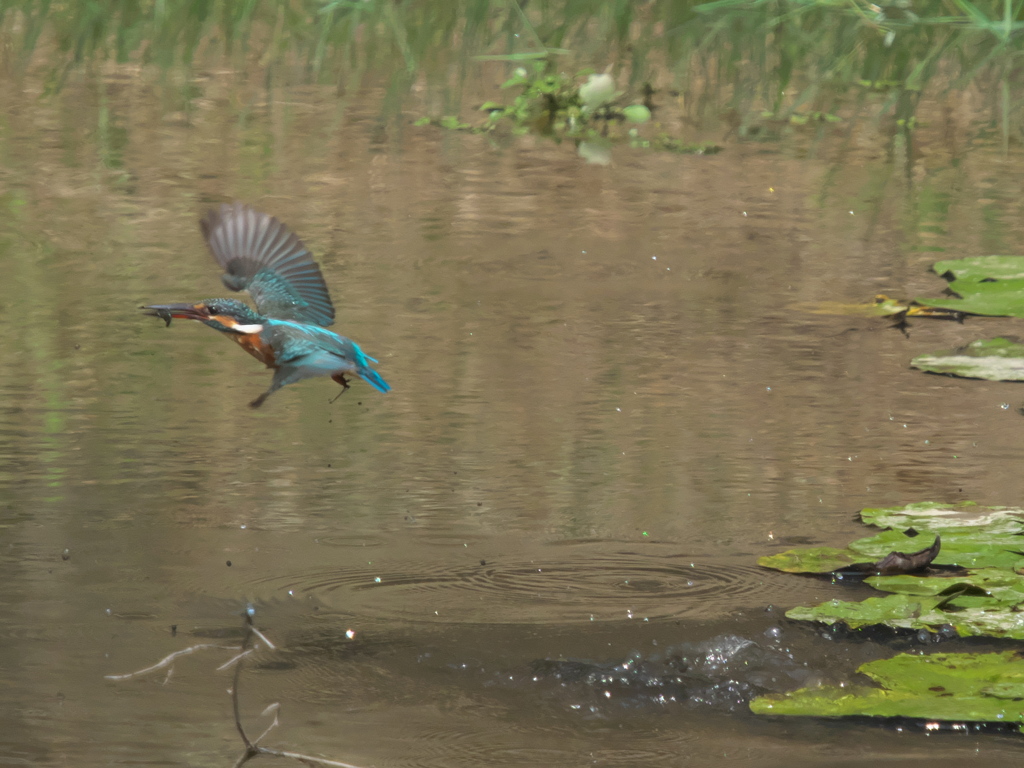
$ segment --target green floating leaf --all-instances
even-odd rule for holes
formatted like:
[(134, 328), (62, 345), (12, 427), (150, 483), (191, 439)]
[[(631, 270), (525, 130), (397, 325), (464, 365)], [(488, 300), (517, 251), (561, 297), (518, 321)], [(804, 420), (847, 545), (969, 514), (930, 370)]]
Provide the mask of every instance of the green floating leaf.
[(945, 505), (934, 502), (917, 502), (900, 507), (866, 508), (859, 513), (863, 522), (881, 528), (910, 529), (925, 530), (944, 533), (967, 528), (984, 528), (988, 533), (1011, 532), (1024, 532), (1024, 508), (982, 506), (973, 502)]
[(935, 654), (924, 656), (905, 654), (864, 664), (857, 670), (883, 687), (826, 687), (801, 689), (790, 693), (765, 696), (754, 699), (749, 706), (754, 713), (772, 715), (835, 717), (840, 716), (906, 717), (951, 722), (985, 722), (1024, 723), (1024, 708), (1019, 701), (1024, 698), (1024, 662), (1015, 651), (991, 654)]
[[(1013, 568), (1023, 561), (1024, 537), (1010, 533), (992, 532), (982, 529), (962, 529), (942, 532), (942, 549), (933, 562), (937, 565), (951, 565), (966, 568)], [(885, 556), (892, 551), (909, 552), (928, 544), (933, 531), (927, 528), (918, 536), (912, 537), (902, 531), (890, 530), (850, 543), (849, 550), (860, 555), (858, 561), (876, 560)]]
[(932, 269), (942, 277), (953, 278), (948, 287), (961, 298), (917, 299), (918, 303), (934, 307), (951, 309), (975, 315), (1024, 317), (1024, 256), (985, 256), (936, 262)]
[(651, 118), (651, 112), (647, 107), (641, 104), (635, 104), (623, 108), (622, 112), (625, 118), (631, 122), (636, 123), (643, 123), (648, 122)]
[[(964, 346), (954, 350), (918, 356), (911, 361), (911, 366), (925, 372), (992, 381), (1024, 381), (1024, 344), (1005, 338), (998, 337), (993, 339), (974, 341)], [(1020, 282), (1024, 291), (1024, 281)]]
[(935, 536), (941, 536), (943, 546), (931, 564), (970, 569), (954, 575), (898, 575), (869, 577), (865, 582), (877, 589), (895, 594), (854, 602), (835, 600), (817, 606), (792, 608), (786, 615), (792, 619), (834, 624), (840, 621), (854, 629), (879, 624), (901, 629), (937, 631), (950, 625), (962, 636), (988, 636), (1024, 639), (1024, 550), (1024, 509), (980, 506), (975, 504), (943, 505), (927, 502), (900, 507), (863, 509), (861, 515), (863, 522), (888, 529), (851, 543), (846, 550), (815, 548), (791, 551), (760, 559), (759, 564), (791, 572), (821, 572), (852, 562), (875, 562), (893, 552), (909, 553), (920, 548)]
[(793, 608), (786, 612), (787, 618), (805, 621), (813, 621), (831, 625), (841, 622), (854, 629), (877, 625), (906, 629), (927, 629), (940, 627), (948, 623), (943, 615), (932, 615), (942, 600), (935, 596), (925, 597), (902, 595), (890, 595), (885, 597), (869, 598), (860, 602), (842, 601), (837, 599), (815, 606)]
[[(971, 580), (925, 577), (917, 584), (892, 584), (908, 590), (917, 587), (920, 592), (933, 592), (933, 585), (925, 586), (927, 581), (942, 582), (942, 590), (935, 594), (895, 594), (855, 602), (834, 600), (811, 607), (798, 607), (786, 612), (786, 617), (796, 620), (813, 621), (830, 625), (841, 622), (852, 629), (881, 625), (902, 629), (936, 632), (952, 627), (960, 637), (984, 636), (1024, 640), (1024, 614), (1016, 610), (1024, 600), (1024, 592), (1018, 591), (1024, 584), (1007, 585), (989, 590), (972, 584)], [(875, 586), (881, 579), (907, 579), (903, 577), (875, 577)]]
[(963, 575), (944, 577), (904, 575), (870, 577), (865, 582), (878, 589), (894, 593), (921, 596), (942, 596), (948, 599), (963, 596), (983, 597), (993, 602), (1013, 606), (1024, 603), (1024, 576), (1013, 571), (997, 568), (985, 568)]
[(954, 260), (945, 260), (936, 262), (933, 266), (933, 270), (940, 276), (952, 275), (954, 279), (992, 279), (999, 280), (1024, 278), (1024, 256), (1000, 255), (970, 257)]
[(892, 552), (913, 552), (927, 545), (934, 535), (942, 535), (942, 550), (933, 562), (938, 565), (952, 565), (967, 568), (1016, 568), (1024, 563), (1024, 508), (992, 507), (968, 503), (957, 505), (943, 505), (932, 502), (921, 502), (900, 507), (863, 509), (860, 514), (863, 522), (881, 528), (891, 529), (853, 542), (846, 548), (820, 547), (796, 549), (760, 558), (758, 562), (761, 566), (792, 573), (826, 573), (843, 568), (857, 562), (876, 561)]
[(838, 549), (830, 547), (820, 547), (816, 548), (793, 549), (774, 555), (758, 558), (758, 564), (764, 567), (791, 573), (801, 573), (824, 574), (847, 566), (864, 559), (848, 549)]

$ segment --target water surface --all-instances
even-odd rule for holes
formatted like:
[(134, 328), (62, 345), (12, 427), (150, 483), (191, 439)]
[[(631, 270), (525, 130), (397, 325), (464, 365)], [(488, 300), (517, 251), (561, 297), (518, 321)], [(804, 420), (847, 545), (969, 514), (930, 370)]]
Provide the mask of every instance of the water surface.
[[(837, 640), (783, 620), (784, 608), (850, 594), (836, 586), (758, 570), (758, 555), (805, 543), (839, 545), (864, 532), (853, 516), (858, 508), (925, 500), (1021, 503), (1019, 387), (925, 376), (907, 369), (911, 356), (1018, 329), (1018, 320), (915, 323), (907, 337), (877, 321), (807, 312), (807, 303), (937, 294), (943, 284), (926, 270), (935, 258), (1020, 252), (1021, 153), (950, 140), (974, 115), (941, 113), (909, 157), (888, 155), (882, 127), (864, 122), (755, 142), (720, 135), (722, 154), (688, 157), (617, 148), (611, 167), (586, 166), (572, 148), (535, 137), (481, 137), (413, 127), (417, 103), (399, 123), (383, 121), (374, 89), (340, 105), (331, 88), (252, 88), (227, 71), (199, 77), (197, 98), (183, 109), (146, 78), (123, 72), (71, 81), (60, 95), (41, 99), (31, 82), (4, 82), (0, 177), (0, 355), (0, 696), (10, 724), (0, 732), (0, 758), (8, 764), (227, 764), (240, 754), (219, 650), (179, 660), (170, 678), (106, 681), (196, 642), (237, 643), (247, 602), (281, 652), (261, 655), (243, 675), (242, 712), (253, 728), (266, 704), (281, 701), (282, 724), (266, 743), (367, 766), (596, 765), (980, 765), (1015, 758), (1020, 746), (1011, 736), (898, 731), (871, 724), (757, 719), (744, 710), (752, 685), (771, 690), (851, 674), (858, 663), (893, 652), (887, 643)], [(332, 405), (337, 386), (323, 379), (285, 388), (254, 413), (245, 404), (268, 385), (269, 373), (218, 335), (194, 323), (162, 324), (137, 312), (139, 305), (222, 295), (218, 274), (200, 239), (196, 220), (211, 204), (243, 199), (289, 223), (318, 256), (338, 309), (338, 330), (362, 343), (394, 390), (384, 397), (359, 383)], [(654, 692), (539, 676), (536, 659), (581, 659), (608, 665), (633, 657), (665, 666), (679, 656), (704, 672)], [(757, 659), (733, 669), (729, 650), (743, 647)]]

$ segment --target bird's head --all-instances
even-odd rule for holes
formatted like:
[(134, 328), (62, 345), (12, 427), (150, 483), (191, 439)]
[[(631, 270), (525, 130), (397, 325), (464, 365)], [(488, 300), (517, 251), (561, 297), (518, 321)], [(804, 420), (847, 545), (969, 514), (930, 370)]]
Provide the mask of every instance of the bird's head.
[(260, 332), (266, 319), (243, 302), (232, 299), (217, 298), (204, 300), (193, 304), (187, 303), (143, 306), (142, 308), (147, 314), (162, 318), (169, 325), (173, 318), (196, 320), (220, 331), (247, 334)]

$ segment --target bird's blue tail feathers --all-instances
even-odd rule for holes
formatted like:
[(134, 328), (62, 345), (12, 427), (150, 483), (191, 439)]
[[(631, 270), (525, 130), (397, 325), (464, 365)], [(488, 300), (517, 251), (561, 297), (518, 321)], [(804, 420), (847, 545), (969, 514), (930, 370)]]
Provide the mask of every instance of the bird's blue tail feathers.
[(390, 389), (390, 385), (376, 371), (369, 367), (369, 362), (377, 363), (377, 360), (367, 355), (355, 344), (355, 360), (357, 367), (356, 373), (365, 381), (381, 393), (387, 393)]
[(390, 389), (390, 385), (374, 370), (368, 367), (362, 367), (357, 370), (358, 375), (365, 381), (377, 390), (383, 393), (387, 393)]

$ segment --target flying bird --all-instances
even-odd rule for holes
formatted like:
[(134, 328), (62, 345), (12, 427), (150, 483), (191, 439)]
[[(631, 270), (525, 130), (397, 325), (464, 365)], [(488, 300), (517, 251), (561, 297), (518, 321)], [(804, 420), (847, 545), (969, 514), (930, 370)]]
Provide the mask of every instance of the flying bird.
[(147, 314), (164, 319), (169, 327), (173, 318), (196, 320), (228, 336), (274, 372), (270, 387), (248, 405), (257, 409), (275, 390), (307, 378), (328, 376), (343, 387), (342, 393), (349, 388), (347, 376), (356, 375), (383, 394), (391, 390), (387, 382), (369, 365), (378, 361), (366, 355), (356, 343), (327, 329), (334, 321), (335, 311), (321, 271), (302, 241), (279, 220), (238, 202), (211, 210), (199, 223), (209, 251), (223, 270), (222, 281), (229, 290), (249, 292), (256, 309), (236, 299), (214, 298), (192, 303), (157, 304), (141, 307)]

